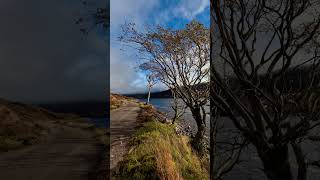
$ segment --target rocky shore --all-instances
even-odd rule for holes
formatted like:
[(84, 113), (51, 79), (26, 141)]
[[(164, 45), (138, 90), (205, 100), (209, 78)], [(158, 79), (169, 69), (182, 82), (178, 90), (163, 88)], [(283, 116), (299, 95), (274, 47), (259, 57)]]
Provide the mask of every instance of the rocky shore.
[[(190, 112), (186, 112), (176, 123), (176, 125), (175, 130), (178, 135), (182, 135), (192, 137), (194, 137), (197, 132), (197, 126), (195, 121), (193, 118), (191, 113)], [(208, 114), (206, 122), (206, 130), (205, 139), (207, 144), (209, 144), (210, 136), (210, 118)], [(169, 113), (161, 113), (166, 115), (166, 121), (172, 120), (170, 120), (171, 114)]]

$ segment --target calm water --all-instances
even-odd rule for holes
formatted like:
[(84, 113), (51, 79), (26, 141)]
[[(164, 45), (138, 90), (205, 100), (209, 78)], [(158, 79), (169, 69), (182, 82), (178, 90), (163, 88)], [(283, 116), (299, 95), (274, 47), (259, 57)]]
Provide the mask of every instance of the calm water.
[[(173, 103), (173, 99), (171, 98), (151, 98), (149, 102), (159, 110), (167, 114), (168, 118), (173, 118), (174, 112), (172, 108)], [(191, 127), (189, 128), (192, 132), (192, 134), (195, 134), (197, 130), (197, 126), (196, 123), (193, 118), (190, 110), (188, 109), (186, 109), (186, 111), (184, 115), (183, 114), (182, 119), (180, 122), (180, 126), (181, 124), (182, 128), (186, 128)], [(207, 136), (209, 136), (209, 124), (210, 118), (208, 114), (207, 117), (206, 122), (207, 122), (206, 126), (208, 127), (207, 130)], [(148, 100), (146, 99), (139, 99), (140, 101), (145, 102)], [(209, 106), (208, 106), (204, 108), (209, 112)]]
[[(172, 110), (173, 100), (172, 98), (156, 98), (152, 99), (151, 97), (150, 102), (153, 106), (154, 106), (159, 110), (168, 114), (169, 115), (173, 115), (173, 113), (174, 111)], [(189, 109), (187, 109), (185, 114), (184, 118), (192, 119), (192, 115)], [(146, 99), (138, 99), (142, 102), (146, 102), (148, 100)], [(209, 113), (209, 106), (206, 106), (205, 108)], [(206, 117), (209, 118), (209, 116)], [(182, 101), (181, 102), (182, 104)]]
[[(172, 103), (173, 103), (173, 99), (171, 98), (160, 98), (156, 99), (152, 98), (150, 99), (150, 103), (154, 106), (159, 110), (166, 113), (171, 114), (173, 113), (173, 111), (171, 107)], [(142, 102), (147, 102), (147, 99), (138, 99)]]

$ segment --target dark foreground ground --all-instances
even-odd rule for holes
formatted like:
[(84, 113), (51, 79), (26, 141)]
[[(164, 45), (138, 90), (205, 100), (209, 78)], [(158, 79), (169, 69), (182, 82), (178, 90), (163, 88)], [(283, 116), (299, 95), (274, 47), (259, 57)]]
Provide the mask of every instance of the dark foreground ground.
[(95, 169), (97, 167), (104, 149), (95, 137), (94, 131), (81, 127), (52, 124), (51, 127), (52, 131), (48, 136), (48, 140), (42, 143), (24, 148), (23, 149), (6, 152), (0, 154), (0, 179), (7, 180), (20, 180), (24, 179), (37, 180), (79, 180), (96, 179)]

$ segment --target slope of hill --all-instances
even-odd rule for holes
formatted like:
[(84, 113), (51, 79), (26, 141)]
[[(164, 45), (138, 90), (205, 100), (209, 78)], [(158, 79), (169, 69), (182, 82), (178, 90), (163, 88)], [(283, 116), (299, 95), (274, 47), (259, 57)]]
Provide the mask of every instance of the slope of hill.
[(50, 125), (56, 123), (54, 122), (60, 119), (75, 119), (80, 117), (74, 115), (68, 114), (59, 114), (51, 112), (42, 108), (27, 105), (19, 103), (10, 102), (0, 98), (0, 151), (7, 151), (11, 149), (15, 149), (26, 145), (30, 145), (42, 140), (46, 138), (46, 136), (50, 131)]
[(125, 104), (129, 102), (136, 101), (134, 98), (128, 97), (113, 93), (111, 93), (110, 98), (110, 110), (112, 110), (116, 109)]

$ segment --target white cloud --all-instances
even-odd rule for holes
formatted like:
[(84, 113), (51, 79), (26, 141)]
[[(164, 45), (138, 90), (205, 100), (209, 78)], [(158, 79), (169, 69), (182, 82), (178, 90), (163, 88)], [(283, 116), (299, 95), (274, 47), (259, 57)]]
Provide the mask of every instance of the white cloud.
[(179, 5), (177, 6), (173, 12), (175, 13), (175, 16), (181, 16), (189, 20), (190, 20), (194, 19), (197, 15), (201, 14), (210, 4), (210, 1), (208, 0), (202, 0), (198, 1), (192, 0), (183, 0), (185, 1), (180, 1)]
[(111, 24), (111, 37), (110, 60), (110, 84), (111, 92), (120, 93), (141, 93), (146, 91), (145, 85), (139, 74), (136, 70), (136, 66), (135, 59), (123, 51), (121, 49), (119, 42), (117, 42), (117, 36), (119, 36), (120, 26), (126, 22), (134, 22), (137, 26), (141, 26), (145, 23), (146, 17), (154, 7), (158, 4), (158, 1), (152, 0), (153, 1), (147, 0), (111, 0), (111, 14), (110, 18)]
[(210, 2), (209, 0), (182, 0), (175, 6), (173, 6), (162, 12), (160, 16), (156, 20), (156, 21), (158, 24), (162, 24), (168, 22), (170, 19), (175, 18), (177, 17), (182, 18), (189, 20), (191, 20), (195, 19), (196, 16), (202, 13), (207, 9), (205, 8), (209, 8)]

